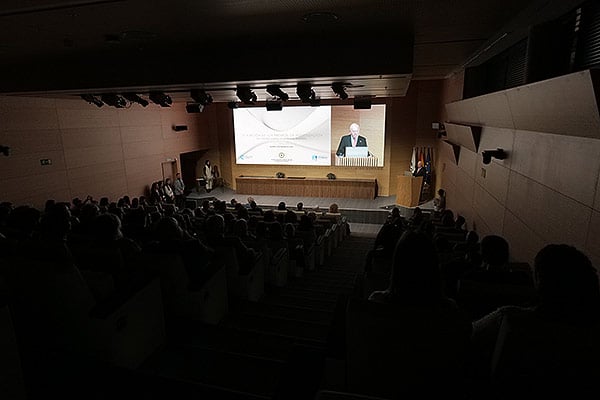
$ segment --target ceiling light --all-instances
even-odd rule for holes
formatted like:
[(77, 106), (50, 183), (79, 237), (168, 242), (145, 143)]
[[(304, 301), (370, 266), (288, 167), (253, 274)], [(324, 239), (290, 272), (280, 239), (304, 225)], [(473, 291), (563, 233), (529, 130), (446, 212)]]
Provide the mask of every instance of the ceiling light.
[(79, 96), (81, 97), (81, 98), (91, 104), (95, 104), (97, 107), (101, 107), (105, 104), (102, 101), (95, 96), (90, 94), (83, 94)]
[(149, 98), (152, 102), (161, 106), (162, 107), (168, 107), (172, 104), (172, 100), (170, 96), (164, 93), (160, 92), (150, 92), (149, 97)]
[(266, 87), (266, 91), (270, 94), (275, 97), (277, 97), (283, 101), (287, 101), (289, 99), (289, 95), (287, 93), (283, 92), (280, 86), (278, 85), (269, 85)]
[(345, 87), (347, 84), (339, 82), (334, 82), (331, 87), (333, 91), (340, 99), (344, 100), (348, 98), (348, 94), (345, 91)]
[(311, 102), (316, 100), (316, 95), (310, 84), (305, 84), (299, 83), (297, 86), (296, 93), (302, 102), (307, 103)]
[(148, 101), (142, 98), (138, 95), (134, 93), (125, 93), (124, 92), (123, 97), (133, 103), (137, 103), (144, 107), (146, 107), (149, 103)]
[(108, 94), (103, 94), (101, 95), (101, 99), (105, 104), (118, 108), (123, 108), (127, 106), (127, 101), (121, 96), (116, 94), (106, 93)]
[(257, 97), (255, 93), (249, 87), (241, 86), (243, 87), (238, 87), (236, 91), (236, 94), (239, 99), (246, 104), (254, 104), (255, 101), (257, 101)]
[(207, 93), (206, 93), (204, 89), (193, 89), (190, 93), (191, 98), (196, 102), (204, 106), (205, 106), (212, 103), (213, 99), (211, 95)]
[(188, 102), (186, 105), (186, 111), (189, 113), (199, 113), (203, 111), (204, 107), (204, 105), (199, 103)]

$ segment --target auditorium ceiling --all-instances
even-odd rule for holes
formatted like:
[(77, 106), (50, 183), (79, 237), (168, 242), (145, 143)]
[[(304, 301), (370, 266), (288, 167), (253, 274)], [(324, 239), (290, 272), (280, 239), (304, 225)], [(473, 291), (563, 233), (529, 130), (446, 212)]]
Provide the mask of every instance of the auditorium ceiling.
[(333, 82), (341, 83), (349, 97), (386, 97), (403, 96), (412, 80), (445, 78), (468, 65), (476, 65), (526, 36), (527, 28), (536, 21), (558, 16), (582, 2), (575, 0), (510, 0), (496, 1), (474, 0), (209, 0), (3, 0), (0, 4), (0, 93), (62, 95), (164, 91), (176, 100), (189, 100), (190, 89), (206, 89), (216, 102), (237, 101), (236, 86), (247, 86), (253, 89), (259, 101), (272, 98), (265, 90), (267, 85), (278, 84), (295, 101), (297, 83), (309, 83), (321, 99), (332, 99), (338, 96), (330, 89)]

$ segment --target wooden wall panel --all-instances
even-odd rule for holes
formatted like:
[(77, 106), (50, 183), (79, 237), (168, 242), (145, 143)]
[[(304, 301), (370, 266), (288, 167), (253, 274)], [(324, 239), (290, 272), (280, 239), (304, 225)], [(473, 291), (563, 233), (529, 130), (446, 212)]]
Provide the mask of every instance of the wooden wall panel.
[(508, 209), (505, 213), (503, 237), (507, 238), (509, 244), (510, 260), (520, 262), (528, 262), (532, 267), (535, 256), (539, 250), (545, 246), (545, 241), (535, 231), (531, 229), (512, 213)]
[(532, 179), (588, 206), (592, 207), (594, 200), (594, 191), (589, 189), (594, 188), (600, 168), (600, 141), (593, 139), (565, 136), (532, 132), (516, 131), (515, 146), (518, 150), (512, 154), (512, 169)]
[(489, 94), (477, 98), (478, 101), (475, 104), (479, 121), (482, 126), (490, 126), (504, 128), (514, 128), (514, 122), (506, 95), (502, 94)]
[(580, 203), (515, 172), (511, 172), (510, 179), (510, 185), (507, 200), (507, 207), (514, 215), (546, 241), (552, 243), (565, 243), (573, 245), (579, 248), (584, 248), (586, 242), (587, 230), (591, 215), (591, 209), (584, 206)]
[[(187, 152), (196, 150), (200, 147), (197, 140), (197, 135), (189, 134), (188, 135), (168, 138), (163, 141), (163, 152), (166, 158), (179, 158), (179, 154)], [(218, 160), (212, 158), (210, 162), (214, 165), (218, 165)]]
[(160, 126), (129, 126), (120, 128), (121, 136), (122, 143), (127, 144), (125, 143), (148, 142), (154, 142), (162, 140), (162, 130)]
[[(598, 88), (594, 88), (598, 71), (584, 71), (487, 95), (446, 104), (450, 123), (479, 125), (483, 127), (474, 178), (477, 183), (474, 196), (481, 197), (461, 199), (464, 204), (455, 204), (461, 196), (452, 196), (452, 207), (474, 207), (476, 225), (489, 224), (489, 205), (485, 205), (485, 197), (477, 186), (504, 207), (504, 221), (502, 234), (516, 250), (513, 254), (530, 263), (543, 245), (550, 243), (568, 243), (585, 250), (596, 260), (599, 234), (596, 227), (599, 223), (597, 214), (600, 210), (600, 118), (597, 102)], [(509, 154), (506, 160), (493, 159), (490, 165), (482, 165), (481, 151), (502, 148)], [(453, 187), (452, 174), (446, 171), (438, 185)], [(462, 169), (469, 170), (467, 159), (459, 162)], [(465, 186), (464, 182), (456, 185), (456, 189)], [(486, 226), (484, 230), (492, 230), (494, 226)], [(485, 178), (480, 174), (485, 168)]]
[[(12, 154), (8, 158), (2, 155), (0, 159), (0, 169), (2, 178), (11, 178), (15, 177), (39, 174), (45, 174), (58, 171), (65, 171), (65, 162), (63, 152), (59, 150), (60, 151), (48, 151), (41, 153)], [(50, 159), (53, 164), (42, 166), (40, 162), (41, 159)]]
[(74, 149), (120, 145), (121, 143), (121, 135), (119, 127), (113, 127), (91, 128), (69, 128), (61, 129), (62, 142), (65, 149)]
[(482, 216), (477, 213), (478, 210), (474, 212), (472, 219), (472, 224), (473, 230), (477, 232), (479, 236), (480, 240), (484, 237), (488, 235), (496, 235), (499, 233), (487, 225), (486, 221), (484, 220)]
[(73, 197), (79, 197), (84, 200), (87, 195), (91, 195), (97, 200), (101, 197), (108, 196), (113, 201), (117, 201), (119, 198), (128, 193), (126, 179), (125, 168), (123, 160), (103, 163), (96, 163), (92, 165), (69, 169), (68, 174), (70, 190)]
[(90, 105), (84, 109), (78, 108), (62, 108), (60, 102), (57, 102), (57, 109), (54, 113), (58, 113), (59, 125), (60, 129), (79, 128), (118, 127), (118, 114), (117, 109), (105, 106), (101, 108)]
[(445, 127), (447, 134), (447, 140), (455, 144), (461, 145), (466, 148), (473, 152), (477, 152), (478, 151), (480, 136), (479, 127), (473, 127), (469, 125), (454, 124), (446, 122)]
[(108, 162), (114, 161), (123, 160), (123, 155), (122, 146), (118, 144), (113, 144), (115, 145), (66, 149), (64, 150), (67, 168), (75, 168)]
[(0, 131), (42, 130), (43, 129), (57, 129), (59, 126), (54, 100), (45, 99), (14, 97), (2, 97), (0, 104)]
[(506, 91), (516, 129), (560, 134), (564, 135), (600, 138), (600, 117), (590, 69), (531, 84), (512, 89)]
[(123, 157), (126, 159), (132, 159), (154, 155), (163, 155), (163, 144), (162, 140), (157, 142), (146, 142), (128, 143), (123, 145), (122, 148)]
[(458, 172), (458, 166), (453, 163), (449, 162), (450, 163), (446, 163), (445, 167), (443, 169), (444, 179), (445, 177), (444, 182), (447, 182), (456, 185), (456, 176)]
[(456, 172), (456, 179), (455, 183), (458, 191), (464, 196), (468, 198), (473, 198), (475, 181), (474, 181), (473, 177), (469, 176), (463, 169), (458, 168)]
[(444, 83), (440, 80), (431, 80), (429, 81), (420, 81), (417, 99), (417, 111), (416, 128), (417, 142), (422, 146), (430, 146), (434, 144), (436, 139), (437, 130), (432, 129), (431, 124), (434, 122), (443, 122), (441, 111), (442, 108), (441, 95)]
[(152, 182), (162, 179), (162, 174), (161, 163), (165, 158), (161, 155), (153, 155), (155, 156), (150, 156), (133, 159), (125, 159), (125, 168), (127, 180), (127, 185), (130, 195), (137, 196), (145, 194)]
[(438, 144), (436, 153), (441, 159), (453, 164), (457, 166), (460, 159), (460, 145), (451, 142), (446, 140), (442, 140)]
[(503, 231), (503, 227), (505, 207), (492, 196), (481, 186), (476, 184), (474, 187), (473, 206), (477, 213), (491, 230), (497, 234), (501, 234)]
[(472, 98), (455, 102), (447, 103), (446, 106), (446, 112), (448, 117), (448, 121), (454, 123), (466, 125), (470, 125), (481, 126), (486, 125), (481, 123), (477, 114), (476, 100)]
[(466, 172), (471, 179), (474, 179), (475, 175), (475, 169), (477, 165), (477, 161), (479, 156), (478, 154), (467, 149), (461, 146), (459, 162), (458, 167), (465, 172)]
[[(0, 131), (0, 144), (6, 145), (10, 144), (11, 154), (17, 156), (29, 153), (42, 153), (46, 151), (60, 151), (62, 147), (60, 131), (57, 129), (51, 129), (31, 130), (23, 129), (25, 130)], [(1, 126), (4, 121), (0, 121)]]
[(47, 199), (55, 199), (58, 201), (66, 201), (71, 199), (66, 172), (65, 170), (56, 170), (46, 173), (41, 173), (33, 175), (23, 175), (6, 179), (2, 179), (2, 201), (9, 201), (16, 205), (27, 204), (42, 209)]
[(504, 205), (506, 203), (506, 199), (509, 183), (510, 170), (496, 163), (491, 163), (485, 166), (479, 159), (479, 163), (476, 169), (475, 180), (477, 184), (484, 188), (495, 200)]

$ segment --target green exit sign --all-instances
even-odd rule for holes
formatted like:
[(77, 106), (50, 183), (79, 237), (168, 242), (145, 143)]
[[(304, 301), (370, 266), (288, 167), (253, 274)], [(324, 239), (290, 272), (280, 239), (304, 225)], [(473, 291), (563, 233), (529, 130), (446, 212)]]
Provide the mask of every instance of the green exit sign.
[(52, 163), (51, 159), (40, 159), (40, 164), (43, 166), (47, 165), (51, 165)]

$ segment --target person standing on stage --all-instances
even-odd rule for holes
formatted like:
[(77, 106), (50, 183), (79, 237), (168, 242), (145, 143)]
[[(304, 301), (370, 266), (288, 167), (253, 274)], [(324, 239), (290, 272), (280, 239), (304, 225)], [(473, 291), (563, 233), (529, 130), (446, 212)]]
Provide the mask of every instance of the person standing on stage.
[(346, 155), (346, 147), (367, 147), (367, 139), (363, 136), (359, 135), (360, 130), (360, 126), (356, 123), (352, 123), (349, 128), (349, 133), (341, 137), (336, 153), (336, 155), (341, 157)]
[(175, 198), (175, 205), (180, 209), (184, 208), (185, 204), (185, 194), (184, 196), (185, 189), (185, 185), (181, 177), (180, 173), (176, 173), (176, 177), (174, 182), (173, 185), (173, 191)]
[(210, 163), (210, 160), (206, 160), (203, 169), (203, 176), (206, 182), (206, 191), (209, 192), (212, 190), (213, 186), (214, 175), (213, 174), (213, 170)]
[(418, 161), (417, 166), (417, 167), (413, 173), (413, 176), (417, 177), (419, 176), (423, 176), (425, 179), (425, 177), (427, 173), (426, 169), (424, 166), (422, 161)]

